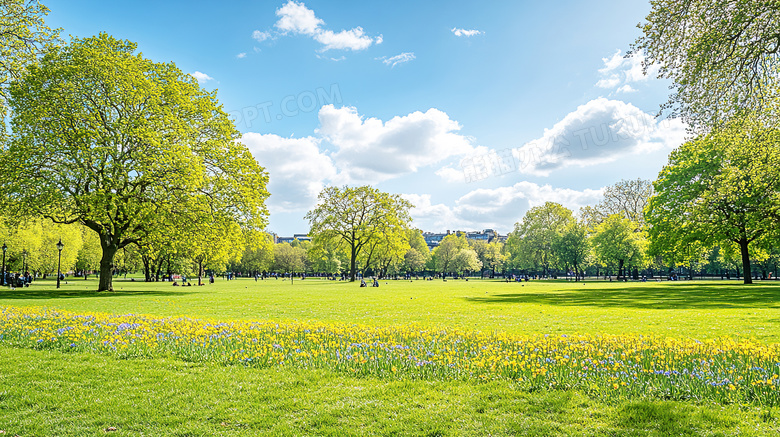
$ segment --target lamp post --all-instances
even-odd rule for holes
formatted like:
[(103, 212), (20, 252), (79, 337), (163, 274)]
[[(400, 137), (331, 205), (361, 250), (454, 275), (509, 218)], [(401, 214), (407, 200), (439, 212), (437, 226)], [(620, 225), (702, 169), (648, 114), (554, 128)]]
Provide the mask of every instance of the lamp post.
[(24, 249), (22, 254), (23, 256), (23, 269), (22, 274), (25, 275), (27, 271), (26, 258), (28, 254), (27, 250), (25, 249)]
[(2, 278), (0, 283), (1, 283), (3, 287), (6, 283), (5, 281), (6, 277), (5, 266), (6, 257), (6, 253), (8, 248), (6, 244), (4, 243), (2, 247), (3, 252), (2, 271)]
[(57, 279), (56, 288), (60, 288), (61, 263), (61, 255), (64, 245), (60, 239), (56, 246), (58, 250), (58, 266)]

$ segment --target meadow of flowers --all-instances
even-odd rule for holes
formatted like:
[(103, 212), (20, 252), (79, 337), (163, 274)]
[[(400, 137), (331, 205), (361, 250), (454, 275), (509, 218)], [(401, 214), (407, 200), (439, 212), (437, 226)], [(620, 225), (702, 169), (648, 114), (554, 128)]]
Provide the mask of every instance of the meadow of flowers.
[(498, 332), (479, 332), (431, 330), (421, 326), (377, 327), (347, 324), (279, 323), (264, 321), (216, 321), (176, 317), (159, 318), (134, 314), (118, 315), (99, 313), (77, 314), (53, 309), (0, 307), (0, 344), (17, 347), (100, 353), (122, 358), (171, 356), (190, 361), (237, 364), (253, 367), (284, 366), (328, 369), (351, 374), (400, 379), (506, 380), (525, 390), (552, 389), (576, 389), (604, 399), (650, 398), (708, 400), (723, 403), (747, 403), (769, 406), (780, 405), (780, 345), (730, 339), (703, 340), (633, 335), (515, 335)]

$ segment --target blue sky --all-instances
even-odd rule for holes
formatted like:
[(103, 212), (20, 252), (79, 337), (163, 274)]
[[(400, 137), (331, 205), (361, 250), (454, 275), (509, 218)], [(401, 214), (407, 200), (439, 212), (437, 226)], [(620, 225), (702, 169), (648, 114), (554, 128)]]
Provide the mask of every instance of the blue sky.
[(195, 75), (206, 89), (218, 89), (218, 98), (244, 135), (242, 140), (270, 174), (270, 230), (284, 236), (307, 231), (304, 214), (316, 204), (316, 196), (323, 186), (369, 184), (388, 192), (401, 194), (417, 205), (412, 212), (415, 226), (429, 231), (494, 229), (506, 234), (529, 208), (553, 200), (573, 209), (598, 202), (602, 188), (626, 178), (655, 178), (670, 151), (684, 140), (684, 128), (679, 122), (655, 119), (655, 113), (668, 96), (667, 82), (640, 74), (639, 58), (623, 59), (623, 55), (640, 32), (636, 27), (650, 9), (648, 0), (457, 2), (232, 1), (222, 2), (50, 0), (48, 25), (63, 28), (63, 34), (84, 37), (104, 32), (137, 42), (141, 53), (156, 61), (173, 62), (185, 72)]

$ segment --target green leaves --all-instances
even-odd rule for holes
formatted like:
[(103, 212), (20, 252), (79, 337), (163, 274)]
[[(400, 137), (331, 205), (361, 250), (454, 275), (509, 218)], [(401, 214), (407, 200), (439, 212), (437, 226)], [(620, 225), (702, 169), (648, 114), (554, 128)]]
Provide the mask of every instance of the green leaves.
[[(136, 44), (101, 34), (95, 37), (74, 40), (67, 46), (49, 48), (38, 65), (31, 66), (27, 74), (11, 86), (9, 103), (14, 110), (12, 142), (0, 157), (1, 192), (13, 214), (45, 216), (59, 223), (81, 223), (99, 234), (103, 250), (101, 269), (109, 282), (101, 282), (100, 289), (110, 289), (110, 275), (107, 270), (116, 251), (130, 244), (153, 240), (160, 242), (160, 230), (176, 230), (172, 233), (210, 237), (236, 233), (235, 228), (262, 229), (266, 222), (267, 175), (244, 146), (236, 141), (239, 134), (216, 100), (215, 94), (203, 91), (191, 76), (183, 73), (173, 63), (156, 63), (135, 54)], [(208, 258), (235, 258), (241, 254), (215, 254)], [(204, 232), (203, 226), (214, 228)]]
[(355, 279), (358, 258), (362, 256), (366, 267), (372, 267), (372, 260), (383, 250), (378, 247), (380, 243), (384, 244), (384, 252), (390, 254), (399, 261), (408, 248), (407, 231), (411, 218), (408, 211), (413, 205), (398, 195), (393, 195), (379, 191), (369, 186), (354, 187), (327, 187), (319, 194), (317, 207), (304, 216), (311, 224), (310, 234), (315, 238), (315, 244), (322, 246), (334, 245), (349, 251), (351, 280)]
[(769, 233), (774, 231), (779, 218), (778, 205), (780, 198), (780, 130), (766, 127), (757, 117), (745, 116), (730, 121), (723, 128), (691, 140), (672, 152), (668, 164), (660, 173), (655, 185), (656, 194), (651, 199), (646, 213), (652, 244), (652, 253), (664, 255), (668, 259), (679, 261), (690, 256), (690, 245), (696, 241), (707, 247), (715, 245), (728, 246), (732, 243), (739, 245), (743, 254), (743, 267), (749, 276), (748, 244), (764, 244)]
[(778, 94), (778, 70), (780, 63), (780, 4), (775, 0), (651, 0), (651, 11), (641, 26), (644, 35), (637, 39), (632, 49), (633, 54), (643, 53), (645, 70), (652, 64), (660, 65), (659, 76), (674, 80), (674, 93), (661, 110), (671, 110), (671, 116), (681, 116), (693, 127), (705, 132), (728, 121), (737, 110), (746, 108), (755, 111), (761, 111), (773, 118), (777, 117), (776, 98)]

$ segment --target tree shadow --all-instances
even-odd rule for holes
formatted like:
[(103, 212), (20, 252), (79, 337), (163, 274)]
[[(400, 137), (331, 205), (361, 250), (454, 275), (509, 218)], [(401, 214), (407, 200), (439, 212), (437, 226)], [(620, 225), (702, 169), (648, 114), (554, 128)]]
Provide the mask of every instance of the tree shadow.
[(533, 286), (521, 289), (517, 292), (476, 297), (466, 297), (465, 300), (478, 303), (518, 303), (572, 306), (625, 307), (645, 309), (672, 309), (765, 308), (780, 307), (780, 284), (765, 285), (761, 284), (748, 285), (724, 284), (674, 284), (631, 286), (624, 288), (602, 288), (600, 283), (586, 283), (582, 285), (562, 284), (563, 290), (533, 291)]
[(98, 292), (94, 290), (55, 289), (49, 288), (42, 289), (33, 287), (17, 288), (14, 291), (7, 288), (0, 288), (0, 300), (25, 300), (48, 299), (90, 298), (123, 297), (154, 296), (162, 297), (171, 296), (183, 296), (195, 293), (192, 291), (183, 291), (137, 290), (122, 290), (110, 292)]

